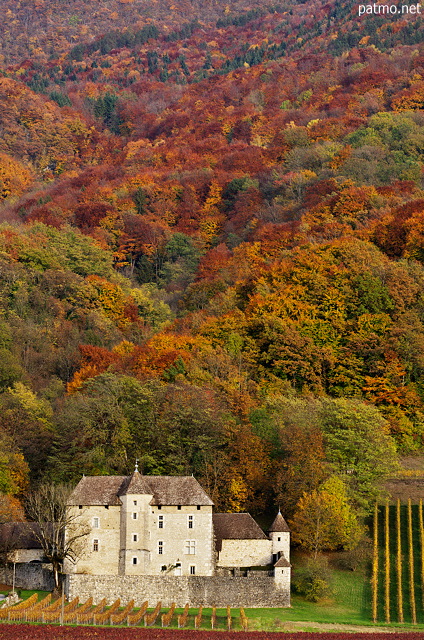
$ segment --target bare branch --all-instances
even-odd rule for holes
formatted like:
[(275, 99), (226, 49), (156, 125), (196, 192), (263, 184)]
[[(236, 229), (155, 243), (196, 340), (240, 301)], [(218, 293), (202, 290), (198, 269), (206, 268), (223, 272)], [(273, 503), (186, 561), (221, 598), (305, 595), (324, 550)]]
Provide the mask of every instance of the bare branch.
[(67, 508), (67, 502), (73, 488), (69, 485), (54, 485), (46, 484), (40, 486), (38, 490), (33, 492), (28, 496), (27, 505), (27, 513), (32, 522), (32, 529), (34, 535), (41, 545), (46, 560), (52, 564), (55, 580), (55, 587), (59, 588), (59, 576), (64, 560), (68, 559), (74, 563), (81, 552), (82, 546), (77, 543), (89, 533), (89, 528), (81, 525), (80, 520), (81, 514), (76, 514)]

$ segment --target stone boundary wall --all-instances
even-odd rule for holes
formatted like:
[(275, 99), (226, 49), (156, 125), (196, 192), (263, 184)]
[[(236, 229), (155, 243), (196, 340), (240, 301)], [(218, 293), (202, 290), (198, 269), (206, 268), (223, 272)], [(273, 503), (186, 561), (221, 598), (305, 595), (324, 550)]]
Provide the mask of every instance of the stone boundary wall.
[(213, 576), (214, 577), (200, 576), (181, 577), (169, 576), (93, 576), (79, 574), (68, 574), (66, 581), (66, 593), (69, 600), (78, 596), (82, 602), (92, 596), (95, 603), (106, 597), (108, 604), (119, 598), (124, 603), (134, 599), (137, 607), (147, 599), (152, 607), (159, 601), (163, 601), (161, 606), (168, 607), (175, 601), (177, 607), (184, 607), (187, 602), (194, 607), (204, 606), (233, 607), (290, 607), (290, 590), (278, 588), (273, 577), (263, 576), (235, 577)]
[[(33, 563), (17, 563), (15, 567), (15, 584), (16, 588), (31, 590), (37, 590), (52, 591), (54, 588), (54, 581), (52, 571), (47, 568), (41, 563), (35, 562)], [(13, 569), (10, 565), (9, 568), (0, 568), (0, 582), (12, 586), (13, 578)]]

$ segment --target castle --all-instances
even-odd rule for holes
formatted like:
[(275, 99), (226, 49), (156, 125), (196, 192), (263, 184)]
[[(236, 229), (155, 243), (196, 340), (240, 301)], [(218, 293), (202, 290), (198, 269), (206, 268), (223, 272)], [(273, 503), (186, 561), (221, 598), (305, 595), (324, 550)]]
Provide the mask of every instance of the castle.
[(81, 540), (82, 547), (74, 564), (67, 562), (65, 568), (68, 578), (68, 589), (81, 590), (89, 584), (91, 590), (96, 589), (99, 596), (105, 597), (105, 585), (119, 585), (128, 591), (128, 585), (137, 583), (139, 589), (148, 588), (165, 601), (174, 588), (180, 590), (185, 581), (193, 599), (203, 604), (218, 604), (220, 583), (222, 588), (231, 584), (231, 579), (243, 578), (237, 588), (246, 607), (250, 604), (252, 587), (258, 580), (269, 587), (272, 602), (278, 601), (280, 607), (290, 603), (289, 530), (280, 512), (276, 517), (267, 536), (248, 513), (213, 513), (213, 503), (195, 478), (190, 476), (147, 476), (140, 474), (137, 469), (129, 476), (97, 476), (83, 477), (69, 497), (68, 508), (70, 518), (88, 533)]

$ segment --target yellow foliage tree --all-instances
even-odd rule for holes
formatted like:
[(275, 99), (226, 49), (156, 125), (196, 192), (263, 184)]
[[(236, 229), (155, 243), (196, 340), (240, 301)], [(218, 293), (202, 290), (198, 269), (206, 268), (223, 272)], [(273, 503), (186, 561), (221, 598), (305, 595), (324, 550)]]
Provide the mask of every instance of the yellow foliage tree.
[(335, 550), (341, 548), (353, 548), (359, 540), (362, 530), (352, 509), (347, 498), (347, 490), (342, 480), (336, 476), (332, 476), (317, 489), (308, 494), (305, 493), (299, 501), (294, 515), (290, 524), (292, 532), (293, 540), (306, 550), (312, 552), (316, 556), (324, 550)]
[(33, 176), (30, 170), (22, 163), (10, 156), (4, 153), (0, 153), (0, 201), (10, 197), (20, 196), (33, 181)]

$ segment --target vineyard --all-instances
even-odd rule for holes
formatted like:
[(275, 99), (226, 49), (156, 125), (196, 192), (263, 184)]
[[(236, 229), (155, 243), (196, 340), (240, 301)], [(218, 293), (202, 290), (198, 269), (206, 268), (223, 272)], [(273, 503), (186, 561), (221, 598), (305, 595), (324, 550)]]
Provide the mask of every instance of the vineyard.
[[(173, 626), (182, 629), (188, 627), (198, 629), (202, 627), (212, 629), (241, 630), (248, 631), (248, 619), (243, 608), (238, 609), (237, 613), (228, 606), (220, 611), (214, 606), (208, 616), (203, 616), (203, 607), (190, 610), (189, 603), (185, 606), (181, 614), (177, 614), (175, 602), (166, 611), (162, 611), (162, 604), (159, 600), (153, 609), (148, 612), (148, 601), (143, 602), (141, 606), (136, 608), (133, 599), (123, 607), (119, 598), (110, 606), (106, 606), (105, 598), (95, 606), (91, 597), (82, 604), (77, 597), (67, 603), (61, 598), (52, 602), (51, 593), (39, 601), (36, 593), (16, 605), (0, 608), (0, 621), (11, 622), (54, 623), (64, 625), (138, 626), (151, 627), (155, 625), (165, 628)], [(0, 638), (2, 638), (2, 629), (0, 629)]]
[(373, 554), (371, 584), (372, 590), (372, 617), (374, 622), (423, 624), (424, 620), (424, 542), (423, 509), (422, 501), (417, 505), (412, 505), (409, 499), (407, 504), (401, 504), (399, 499), (395, 505), (385, 505), (375, 509), (373, 521)]

